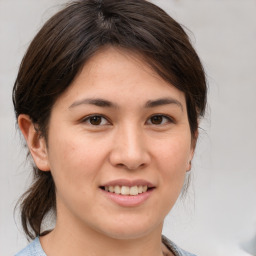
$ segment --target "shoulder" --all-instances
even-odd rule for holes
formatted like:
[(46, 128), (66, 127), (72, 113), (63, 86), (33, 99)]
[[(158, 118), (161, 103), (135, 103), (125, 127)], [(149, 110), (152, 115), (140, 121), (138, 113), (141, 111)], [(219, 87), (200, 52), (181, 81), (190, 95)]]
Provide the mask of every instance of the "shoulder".
[(197, 256), (195, 255), (190, 253), (180, 248), (173, 242), (169, 240), (169, 239), (164, 236), (162, 236), (162, 241), (167, 248), (176, 256)]
[(46, 256), (46, 255), (41, 246), (39, 238), (38, 237), (34, 240), (26, 247), (14, 256)]

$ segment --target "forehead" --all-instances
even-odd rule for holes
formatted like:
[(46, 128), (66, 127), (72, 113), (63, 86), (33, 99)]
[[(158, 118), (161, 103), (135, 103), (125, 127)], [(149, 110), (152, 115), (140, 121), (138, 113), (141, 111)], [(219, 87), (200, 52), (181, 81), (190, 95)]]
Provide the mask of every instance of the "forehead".
[(139, 54), (119, 48), (108, 47), (100, 50), (88, 60), (62, 97), (67, 100), (76, 99), (78, 100), (84, 97), (97, 97), (106, 98), (111, 101), (117, 101), (124, 102), (125, 99), (134, 102), (141, 102), (149, 100), (152, 98), (160, 98), (166, 96), (170, 96), (174, 97), (185, 104), (185, 98), (184, 93), (179, 90), (169, 83), (164, 80), (153, 70), (145, 59)]

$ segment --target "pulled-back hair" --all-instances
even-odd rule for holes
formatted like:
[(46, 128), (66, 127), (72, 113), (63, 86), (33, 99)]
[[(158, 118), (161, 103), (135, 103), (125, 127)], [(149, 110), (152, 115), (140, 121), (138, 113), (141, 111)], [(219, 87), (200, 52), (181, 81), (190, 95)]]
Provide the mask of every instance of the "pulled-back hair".
[[(160, 76), (185, 94), (191, 134), (195, 136), (198, 126), (198, 118), (204, 114), (206, 102), (206, 84), (204, 71), (198, 56), (192, 46), (187, 35), (179, 24), (161, 9), (148, 1), (140, 0), (82, 0), (71, 3), (48, 20), (32, 41), (21, 63), (18, 75), (13, 88), (13, 102), (17, 119), (20, 114), (27, 114), (38, 129), (39, 134), (47, 140), (47, 129), (52, 107), (59, 96), (65, 91), (88, 60), (101, 48), (108, 45), (125, 49), (138, 53), (143, 56), (148, 63)], [(34, 182), (21, 199), (21, 216), (23, 228), (28, 237), (32, 239), (41, 234), (43, 219), (49, 211), (56, 209), (55, 187), (51, 172), (42, 171), (34, 165)]]

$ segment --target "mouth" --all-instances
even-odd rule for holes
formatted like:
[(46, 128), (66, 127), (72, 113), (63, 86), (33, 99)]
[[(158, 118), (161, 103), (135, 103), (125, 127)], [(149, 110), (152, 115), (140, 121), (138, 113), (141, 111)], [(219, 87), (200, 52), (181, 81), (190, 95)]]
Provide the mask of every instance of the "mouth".
[(154, 187), (150, 187), (147, 185), (136, 185), (132, 186), (116, 185), (113, 185), (109, 186), (100, 186), (100, 190), (101, 189), (105, 191), (108, 192), (115, 194), (127, 196), (134, 196), (145, 193), (149, 191), (154, 189)]
[(122, 207), (136, 207), (144, 204), (151, 196), (156, 187), (151, 183), (143, 179), (132, 180), (126, 179), (116, 179), (101, 185), (99, 187), (103, 193), (103, 195), (111, 201), (118, 205)]

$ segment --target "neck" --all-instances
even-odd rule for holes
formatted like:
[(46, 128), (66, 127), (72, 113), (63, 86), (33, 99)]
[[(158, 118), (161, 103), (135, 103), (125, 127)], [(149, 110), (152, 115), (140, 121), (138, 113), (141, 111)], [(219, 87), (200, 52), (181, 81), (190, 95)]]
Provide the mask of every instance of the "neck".
[(75, 229), (73, 225), (68, 225), (63, 226), (57, 223), (55, 229), (47, 235), (40, 238), (42, 246), (47, 255), (52, 255), (56, 256), (60, 255), (65, 256), (71, 255), (82, 256), (88, 255), (99, 256), (110, 256), (114, 255), (131, 256), (129, 255), (138, 256), (164, 256), (161, 238), (162, 225), (158, 227), (155, 231), (149, 233), (135, 238), (122, 239), (114, 238), (107, 236), (90, 228), (80, 227)]

